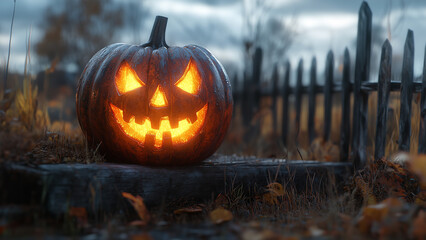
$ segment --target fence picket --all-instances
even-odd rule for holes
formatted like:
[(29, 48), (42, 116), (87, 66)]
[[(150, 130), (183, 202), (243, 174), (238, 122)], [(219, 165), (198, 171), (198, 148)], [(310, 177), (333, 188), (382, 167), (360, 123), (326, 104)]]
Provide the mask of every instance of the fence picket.
[(309, 94), (308, 119), (308, 125), (309, 143), (311, 144), (312, 142), (315, 138), (315, 118), (316, 100), (315, 102), (316, 97), (316, 93), (315, 89), (317, 84), (316, 85), (317, 72), (316, 61), (316, 57), (313, 57), (312, 59), (310, 73), (310, 80), (308, 94)]
[(423, 154), (426, 153), (426, 48), (425, 46), (424, 63), (423, 68), (422, 87), (421, 100), (421, 104), (420, 108), (421, 114), (419, 136), (419, 143), (418, 152)]
[(277, 104), (278, 86), (278, 66), (275, 64), (273, 71), (272, 78), (272, 111), (273, 125), (274, 133), (278, 133), (277, 124)]
[(342, 92), (342, 118), (341, 122), (340, 143), (340, 161), (348, 161), (349, 155), (350, 133), (350, 96), (351, 92), (350, 77), (350, 57), (349, 52), (347, 48), (345, 48), (343, 64)]
[(290, 79), (290, 75), (291, 67), (290, 62), (286, 61), (286, 67), (284, 79), (282, 97), (283, 101), (282, 110), (282, 123), (281, 138), (284, 145), (285, 146), (287, 146), (288, 129), (289, 117), (289, 98), (290, 84), (289, 86)]
[(362, 82), (367, 82), (369, 77), (371, 41), (372, 13), (367, 3), (363, 2), (359, 11), (358, 28), (357, 43), (355, 69), (354, 87), (353, 91), (354, 95), (352, 139), (353, 160), (355, 168), (359, 169), (365, 166), (367, 160), (366, 151), (367, 129), (368, 93), (361, 92), (361, 86)]
[(411, 110), (412, 106), (413, 86), (413, 77), (414, 55), (414, 39), (412, 30), (408, 30), (408, 31), (404, 48), (403, 60), (403, 64), (401, 76), (401, 92), (400, 96), (401, 100), (400, 112), (399, 127), (399, 138), (398, 142), (399, 146), (399, 150), (408, 152), (410, 149), (411, 125)]
[(295, 101), (296, 113), (295, 126), (297, 130), (297, 134), (299, 133), (300, 129), (300, 119), (301, 113), (302, 93), (302, 89), (303, 69), (303, 59), (300, 59), (297, 70), (297, 79), (295, 91)]
[(388, 106), (390, 91), (391, 77), (392, 51), (392, 47), (387, 39), (383, 45), (381, 55), (380, 67), (378, 81), (378, 94), (376, 130), (375, 143), (375, 149), (374, 156), (375, 160), (383, 158), (385, 154), (386, 135), (388, 114)]
[(260, 103), (261, 95), (260, 90), (262, 89), (261, 87), (261, 83), (260, 79), (261, 79), (262, 58), (262, 48), (258, 47), (257, 46), (253, 59), (253, 69), (252, 80), (253, 86), (252, 84), (254, 103), (252, 106), (251, 117), (252, 118), (257, 111), (259, 111), (260, 107)]
[(332, 51), (329, 51), (327, 55), (325, 74), (324, 100), (324, 125), (323, 140), (328, 141), (330, 137), (331, 131), (331, 124), (332, 118), (331, 120), (332, 108), (332, 93), (334, 73), (334, 56)]
[[(309, 143), (312, 143), (316, 136), (315, 130), (316, 94), (324, 93), (324, 126), (323, 139), (329, 141), (331, 137), (333, 92), (341, 92), (342, 110), (340, 131), (340, 161), (347, 161), (351, 158), (356, 169), (364, 167), (367, 161), (367, 121), (369, 92), (377, 91), (378, 95), (374, 160), (385, 157), (387, 119), (390, 113), (388, 108), (390, 92), (400, 90), (401, 102), (399, 124), (399, 150), (406, 151), (410, 150), (412, 98), (414, 93), (422, 92), (420, 106), (421, 116), (419, 129), (419, 143), (418, 152), (426, 154), (426, 47), (425, 49), (422, 82), (414, 82), (413, 68), (414, 64), (414, 39), (412, 30), (408, 31), (404, 48), (403, 64), (401, 75), (401, 81), (391, 81), (392, 47), (387, 39), (383, 44), (379, 71), (378, 82), (369, 82), (372, 26), (372, 13), (368, 4), (364, 1), (359, 9), (358, 22), (357, 43), (353, 84), (351, 84), (351, 67), (349, 51), (345, 49), (343, 60), (342, 84), (334, 84), (334, 56), (332, 50), (327, 53), (325, 76), (325, 85), (317, 85), (317, 57), (312, 58), (310, 69), (310, 80), (308, 86), (303, 86), (303, 59), (299, 59), (296, 75), (296, 83), (294, 87), (290, 87), (290, 81), (291, 67), (289, 62), (285, 63), (284, 81), (281, 94), (282, 98), (282, 110), (281, 137), (283, 144), (287, 147), (289, 132), (289, 111), (290, 107), (289, 96), (294, 94), (295, 122), (293, 127), (299, 135), (301, 121), (302, 95), (308, 92), (308, 131)], [(244, 79), (242, 89), (241, 95), (234, 92), (236, 100), (241, 99), (240, 103), (244, 120), (250, 122), (254, 114), (259, 110), (261, 97), (272, 97), (273, 129), (278, 133), (277, 101), (279, 92), (278, 88), (280, 76), (277, 65), (274, 65), (272, 76), (272, 92), (266, 91), (261, 87), (260, 77), (262, 62), (262, 49), (257, 47), (252, 60), (252, 71), (244, 71)], [(354, 97), (351, 129), (351, 92)], [(237, 84), (237, 76), (233, 82)]]

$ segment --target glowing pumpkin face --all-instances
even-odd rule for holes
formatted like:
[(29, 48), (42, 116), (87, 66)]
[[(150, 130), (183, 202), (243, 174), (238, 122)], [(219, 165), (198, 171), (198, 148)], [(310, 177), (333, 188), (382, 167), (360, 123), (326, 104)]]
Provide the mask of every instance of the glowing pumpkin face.
[[(145, 145), (154, 145), (155, 148), (167, 147), (188, 142), (192, 138), (199, 133), (199, 131), (204, 123), (208, 106), (206, 102), (204, 105), (193, 105), (194, 99), (184, 100), (191, 95), (195, 98), (201, 98), (197, 95), (201, 92), (201, 82), (202, 80), (194, 63), (190, 60), (186, 69), (181, 78), (172, 86), (162, 86), (156, 81), (151, 81), (152, 86), (147, 87), (145, 83), (139, 79), (136, 73), (127, 62), (122, 63), (116, 75), (115, 82), (118, 92), (120, 96), (118, 102), (121, 107), (117, 107), (112, 102), (110, 105), (118, 124), (127, 135)], [(149, 106), (142, 106), (132, 103), (132, 100), (127, 101), (128, 98), (136, 97), (137, 99), (145, 95), (149, 96), (144, 103)], [(185, 99), (175, 99), (174, 104), (178, 104), (177, 109), (171, 104), (173, 97), (167, 95), (164, 88), (172, 89), (171, 94), (181, 97)], [(187, 112), (179, 111), (179, 108), (187, 108)], [(152, 94), (146, 93), (150, 89), (155, 89)], [(183, 105), (188, 103), (188, 107)], [(170, 119), (172, 115), (175, 119)]]
[(207, 50), (199, 46), (169, 47), (164, 41), (166, 18), (157, 17), (149, 43), (139, 46), (120, 44), (113, 44), (98, 52), (88, 63), (79, 81), (77, 95), (77, 111), (80, 124), (90, 144), (95, 147), (99, 144), (110, 160), (155, 165), (180, 165), (198, 162), (209, 156), (219, 147), (229, 125), (232, 112), (232, 97), (228, 78), (222, 66)]

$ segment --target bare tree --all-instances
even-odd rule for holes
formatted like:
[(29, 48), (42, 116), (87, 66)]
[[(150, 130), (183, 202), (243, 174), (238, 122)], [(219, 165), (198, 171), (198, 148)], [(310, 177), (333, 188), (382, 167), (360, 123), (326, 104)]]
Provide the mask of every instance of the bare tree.
[[(137, 11), (142, 9), (134, 3), (127, 5), (119, 4), (111, 0), (63, 0), (59, 11), (50, 7), (46, 10), (44, 21), (42, 25), (45, 29), (44, 35), (36, 46), (36, 52), (42, 59), (47, 60), (48, 64), (52, 62), (59, 62), (61, 66), (68, 66), (71, 64), (79, 72), (94, 53), (114, 41), (126, 22), (137, 28), (141, 26), (141, 18), (133, 16), (143, 16)], [(131, 13), (132, 19), (127, 18)], [(131, 9), (130, 13), (126, 14), (129, 10)]]
[(282, 61), (285, 59), (285, 55), (293, 42), (297, 31), (292, 27), (292, 23), (284, 20), (282, 16), (273, 13), (272, 8), (272, 1), (262, 0), (243, 0), (243, 38), (244, 54), (246, 69), (251, 64), (250, 61), (256, 47), (261, 47), (265, 56), (263, 61), (264, 71), (270, 75), (272, 74), (273, 65)]

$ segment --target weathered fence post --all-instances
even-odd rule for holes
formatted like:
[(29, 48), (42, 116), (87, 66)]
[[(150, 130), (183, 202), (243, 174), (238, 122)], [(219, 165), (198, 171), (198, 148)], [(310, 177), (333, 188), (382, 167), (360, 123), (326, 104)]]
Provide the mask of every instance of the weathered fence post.
[(331, 126), (332, 100), (333, 80), (334, 64), (334, 56), (332, 51), (330, 50), (327, 55), (325, 74), (324, 98), (324, 125), (323, 140), (328, 141), (330, 137), (331, 130)]
[(312, 59), (310, 73), (310, 80), (308, 94), (309, 94), (308, 119), (308, 125), (309, 143), (311, 144), (312, 142), (315, 138), (315, 116), (316, 100), (315, 102), (316, 94), (316, 77), (317, 72), (316, 67), (316, 57), (313, 57)]
[(290, 62), (286, 61), (286, 67), (283, 86), (282, 99), (282, 128), (281, 133), (282, 131), (281, 138), (284, 145), (285, 146), (287, 146), (288, 128), (288, 122), (289, 116), (288, 118), (289, 112), (289, 98), (290, 84), (289, 86), (290, 79), (290, 75), (291, 67)]
[(278, 86), (278, 66), (275, 64), (272, 76), (272, 111), (273, 125), (274, 133), (278, 133), (277, 118), (277, 104)]
[(359, 11), (357, 43), (355, 68), (354, 89), (353, 88), (354, 98), (353, 116), (352, 141), (352, 146), (354, 166), (358, 169), (365, 166), (367, 159), (366, 152), (367, 128), (368, 94), (361, 91), (361, 82), (367, 82), (369, 78), (371, 44), (372, 13), (367, 3), (363, 2)]
[(243, 76), (243, 85), (242, 94), (241, 109), (243, 120), (244, 125), (247, 126), (250, 124), (251, 118), (251, 110), (252, 106), (250, 106), (251, 101), (250, 99), (249, 92), (251, 89), (251, 80), (249, 75), (247, 71), (244, 71)]
[(351, 92), (350, 79), (350, 57), (349, 52), (346, 47), (344, 53), (343, 67), (342, 90), (342, 118), (341, 122), (340, 143), (340, 161), (347, 161), (349, 157), (350, 130), (350, 96)]
[(252, 107), (251, 117), (253, 117), (256, 112), (260, 110), (261, 94), (261, 80), (260, 82), (261, 77), (262, 57), (262, 49), (258, 46), (255, 51), (255, 52), (253, 60), (253, 75), (252, 73), (253, 86), (252, 84), (254, 94), (252, 96), (254, 99), (254, 103)]
[(302, 89), (303, 69), (303, 59), (300, 59), (298, 64), (297, 73), (297, 79), (295, 91), (295, 100), (296, 114), (295, 125), (297, 133), (295, 134), (298, 134), (300, 130), (300, 119), (301, 113), (302, 93)]
[(382, 48), (380, 65), (378, 81), (378, 94), (376, 130), (375, 143), (375, 149), (374, 156), (375, 160), (383, 158), (385, 154), (386, 134), (386, 130), (388, 111), (388, 102), (390, 93), (391, 77), (392, 51), (392, 47), (387, 39), (384, 43)]
[(421, 104), (420, 108), (421, 114), (420, 126), (419, 135), (419, 141), (418, 152), (423, 154), (426, 153), (426, 46), (425, 48), (424, 61), (423, 70), (422, 83)]
[(401, 78), (401, 92), (400, 96), (401, 102), (400, 109), (399, 132), (399, 138), (398, 142), (399, 146), (399, 150), (409, 152), (410, 148), (411, 126), (411, 110), (412, 106), (413, 84), (413, 77), (414, 55), (414, 41), (413, 34), (412, 30), (408, 30), (404, 48), (403, 61), (402, 71)]

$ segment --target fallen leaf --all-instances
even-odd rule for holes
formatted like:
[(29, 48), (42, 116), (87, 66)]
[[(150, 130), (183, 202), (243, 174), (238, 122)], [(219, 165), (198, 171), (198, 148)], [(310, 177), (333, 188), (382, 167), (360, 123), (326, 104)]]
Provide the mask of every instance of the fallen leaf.
[(267, 229), (260, 231), (256, 231), (252, 229), (248, 229), (241, 234), (241, 238), (244, 240), (261, 240), (284, 239), (272, 231), (268, 229)]
[(147, 233), (144, 233), (140, 234), (136, 234), (131, 236), (130, 239), (133, 240), (152, 240), (153, 238)]
[(220, 206), (224, 207), (229, 205), (229, 201), (230, 202), (228, 197), (227, 196), (223, 194), (219, 194), (215, 200), (215, 206)]
[(194, 205), (196, 206), (192, 206), (178, 209), (174, 211), (174, 214), (179, 215), (179, 214), (188, 213), (197, 213), (202, 212), (203, 209), (202, 208), (200, 205)]
[(267, 188), (266, 191), (267, 191), (262, 197), (263, 202), (265, 202), (271, 205), (278, 205), (279, 203), (279, 202), (278, 198), (284, 196), (284, 190), (283, 186), (280, 183), (274, 182), (269, 184), (265, 187)]
[(145, 225), (150, 221), (151, 217), (143, 201), (143, 198), (140, 196), (134, 196), (131, 194), (126, 192), (122, 192), (122, 196), (127, 199), (131, 203), (135, 210), (138, 214), (141, 220), (137, 225)]
[(418, 215), (414, 220), (413, 222), (412, 237), (415, 239), (426, 239), (426, 212), (423, 210), (421, 210)]
[[(419, 194), (418, 193), (415, 199), (415, 204), (416, 204), (422, 207), (426, 208), (426, 189), (424, 189), (423, 188)], [(424, 187), (426, 188), (426, 186)]]
[(71, 207), (68, 212), (70, 216), (79, 217), (83, 217), (87, 218), (87, 212), (85, 208), (83, 207)]
[(309, 236), (313, 237), (316, 238), (314, 237), (319, 237), (323, 235), (324, 235), (325, 231), (316, 226), (310, 226), (308, 230), (309, 232)]
[(372, 191), (369, 186), (361, 177), (357, 176), (355, 179), (356, 187), (362, 191), (364, 202), (368, 205), (376, 204), (377, 202), (375, 197), (372, 193)]
[(70, 207), (68, 211), (69, 216), (75, 217), (77, 220), (79, 225), (82, 226), (87, 226), (88, 224), (88, 218), (86, 208), (82, 207)]
[(420, 155), (415, 155), (410, 158), (409, 163), (409, 167), (411, 171), (419, 177), (423, 186), (426, 186), (426, 154), (418, 154)]
[(229, 221), (233, 219), (233, 214), (228, 210), (221, 207), (217, 208), (211, 212), (210, 212), (209, 216), (211, 221), (216, 224), (219, 224), (224, 222)]
[(272, 183), (271, 183), (266, 186), (267, 190), (268, 191), (272, 192), (274, 195), (278, 197), (279, 196), (283, 196), (284, 194), (284, 190), (283, 186), (280, 183), (274, 182)]
[(384, 200), (378, 204), (366, 206), (362, 211), (362, 213), (357, 222), (358, 228), (362, 233), (367, 234), (371, 232), (371, 228), (374, 222), (382, 222), (387, 216), (390, 210), (394, 208), (400, 208), (403, 204), (403, 203), (400, 199), (394, 198), (389, 198)]

